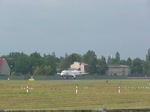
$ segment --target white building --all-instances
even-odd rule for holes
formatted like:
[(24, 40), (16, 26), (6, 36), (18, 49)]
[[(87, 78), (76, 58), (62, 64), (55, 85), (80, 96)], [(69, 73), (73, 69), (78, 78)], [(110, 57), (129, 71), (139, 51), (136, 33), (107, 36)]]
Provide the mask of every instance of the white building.
[(84, 73), (87, 71), (88, 64), (86, 64), (82, 62), (74, 62), (71, 66), (70, 64), (70, 69), (74, 69), (79, 70)]

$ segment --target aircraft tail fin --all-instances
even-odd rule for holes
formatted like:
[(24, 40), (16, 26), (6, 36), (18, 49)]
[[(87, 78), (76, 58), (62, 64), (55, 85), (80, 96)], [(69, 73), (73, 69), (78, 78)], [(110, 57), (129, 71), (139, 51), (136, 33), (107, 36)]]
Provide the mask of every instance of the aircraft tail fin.
[(80, 61), (78, 71), (81, 71), (81, 63)]

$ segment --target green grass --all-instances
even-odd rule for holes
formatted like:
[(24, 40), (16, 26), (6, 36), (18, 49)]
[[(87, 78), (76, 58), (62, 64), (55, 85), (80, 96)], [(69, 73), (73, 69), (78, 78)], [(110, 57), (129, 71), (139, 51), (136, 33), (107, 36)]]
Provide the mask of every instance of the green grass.
[[(25, 81), (13, 81), (9, 80), (11, 81), (0, 81), (0, 109), (12, 110), (15, 109), (23, 110), (28, 109), (30, 110), (35, 109), (49, 110), (49, 109), (53, 110), (63, 109), (67, 110), (74, 109), (102, 109), (100, 108), (116, 109), (145, 108), (150, 108), (150, 87), (150, 81), (148, 80), (108, 80), (108, 83), (104, 80), (87, 80), (81, 81), (83, 80), (77, 81), (79, 80), (55, 81), (37, 81), (33, 82)], [(26, 93), (26, 90), (20, 88), (22, 87), (26, 87), (27, 86), (34, 88), (31, 90), (29, 90), (29, 93)], [(119, 85), (121, 88), (121, 92), (119, 95), (118, 90)], [(76, 86), (78, 86), (78, 94), (76, 94)]]

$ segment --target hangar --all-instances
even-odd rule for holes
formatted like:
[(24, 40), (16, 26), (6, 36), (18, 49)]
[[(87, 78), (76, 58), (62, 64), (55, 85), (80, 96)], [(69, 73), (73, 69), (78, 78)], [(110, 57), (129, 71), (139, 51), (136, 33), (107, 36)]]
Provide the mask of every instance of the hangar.
[(108, 65), (109, 69), (107, 74), (110, 75), (119, 75), (117, 76), (126, 75), (127, 76), (131, 74), (131, 68), (129, 66), (125, 65)]

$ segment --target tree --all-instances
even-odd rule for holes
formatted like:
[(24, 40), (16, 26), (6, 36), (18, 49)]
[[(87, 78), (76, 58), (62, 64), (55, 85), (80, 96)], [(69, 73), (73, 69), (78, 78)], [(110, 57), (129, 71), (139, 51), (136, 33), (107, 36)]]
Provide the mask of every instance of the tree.
[(120, 56), (119, 52), (116, 52), (115, 59), (112, 59), (112, 64), (120, 64)]
[(73, 64), (76, 60), (78, 62), (81, 62), (82, 58), (82, 56), (78, 54), (74, 53), (73, 54), (66, 56), (63, 64), (65, 65), (62, 65), (66, 68), (64, 69), (68, 69), (72, 63)]
[(146, 56), (146, 60), (143, 65), (143, 69), (145, 74), (150, 74), (150, 49), (148, 49), (148, 54)]
[(54, 52), (51, 56), (50, 54), (48, 55), (44, 55), (43, 60), (42, 58), (43, 61), (42, 66), (49, 66), (51, 70), (50, 75), (52, 75), (56, 74), (57, 69), (56, 71), (57, 68), (57, 64), (59, 61), (59, 60), (54, 54)]
[(65, 58), (61, 56), (59, 60), (56, 64), (57, 70), (57, 72), (62, 72), (60, 71), (64, 70), (64, 62)]
[(117, 64), (121, 63), (120, 62), (120, 55), (118, 51), (116, 54), (116, 59), (115, 59)]
[(51, 66), (50, 65), (48, 66), (40, 66), (42, 67), (37, 66), (34, 70), (34, 72), (33, 70), (34, 75), (50, 75), (51, 73)]
[(50, 75), (52, 71), (51, 70), (51, 66), (49, 64), (48, 66), (44, 66), (42, 69), (43, 75)]
[(133, 60), (133, 65), (131, 69), (131, 71), (134, 75), (134, 73), (138, 74), (142, 74), (143, 72), (143, 66), (142, 68), (143, 61), (141, 59), (137, 58)]
[(97, 72), (98, 74), (105, 75), (107, 70), (108, 70), (108, 68), (105, 57), (103, 55), (99, 60), (98, 58), (97, 67)]
[(8, 57), (12, 59), (10, 60), (9, 61), (10, 66), (12, 66), (12, 68), (15, 73), (19, 73), (26, 74), (31, 73), (31, 65), (30, 67), (31, 64), (29, 58), (29, 56), (23, 53), (16, 52), (10, 53), (10, 55)]
[(125, 60), (120, 60), (119, 64), (122, 65), (127, 65), (127, 61)]
[(128, 58), (127, 61), (127, 65), (131, 67), (132, 66), (132, 62), (131, 58)]
[(86, 54), (83, 55), (83, 58), (84, 62), (88, 64), (89, 65), (89, 69), (87, 71), (91, 74), (96, 74), (97, 72), (96, 66), (97, 62), (97, 57), (94, 51), (89, 50)]
[(144, 61), (143, 66), (143, 73), (146, 74), (150, 74), (150, 63), (149, 63), (146, 61)]
[(32, 64), (32, 66), (36, 66), (34, 67), (39, 66), (42, 64), (42, 58), (40, 54), (40, 53), (35, 52), (31, 54), (30, 55), (30, 60)]
[(150, 63), (150, 49), (148, 49), (148, 54), (146, 56), (146, 62)]
[(112, 60), (113, 60), (112, 56), (108, 56), (107, 63), (107, 64), (111, 65), (109, 64), (112, 64)]
[(33, 72), (34, 75), (41, 75), (42, 74), (42, 70), (41, 67), (37, 66), (36, 67)]

